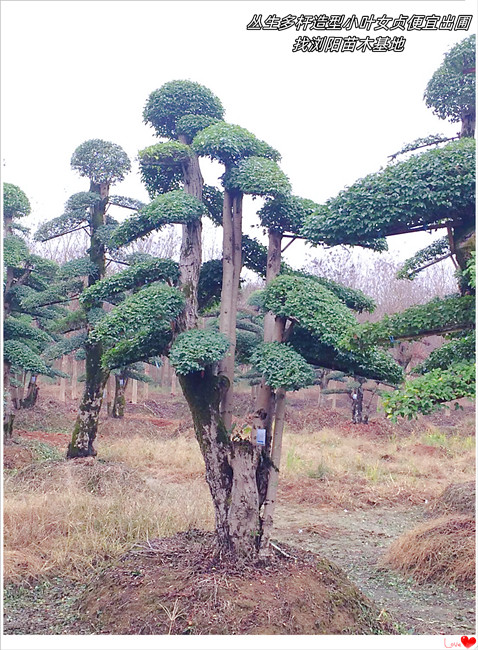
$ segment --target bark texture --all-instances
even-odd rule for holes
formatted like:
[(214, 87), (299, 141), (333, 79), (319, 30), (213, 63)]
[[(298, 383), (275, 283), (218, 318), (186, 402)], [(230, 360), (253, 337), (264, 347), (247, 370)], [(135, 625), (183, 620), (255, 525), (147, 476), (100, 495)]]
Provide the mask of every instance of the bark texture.
[(115, 392), (112, 406), (111, 411), (111, 416), (114, 418), (123, 418), (124, 416), (126, 400), (125, 398), (125, 394), (128, 382), (128, 378), (121, 374), (119, 375), (115, 375)]
[[(101, 343), (92, 344), (88, 343), (85, 348), (86, 355), (85, 362), (86, 375), (84, 392), (79, 408), (79, 412), (73, 429), (72, 438), (67, 451), (67, 458), (73, 458), (97, 455), (93, 444), (97, 434), (99, 414), (101, 409), (104, 389), (110, 372), (102, 368), (101, 361), (103, 347)], [(88, 277), (88, 286), (91, 286), (105, 275), (106, 262), (104, 246), (97, 234), (98, 229), (105, 224), (105, 213), (109, 191), (109, 183), (98, 184), (90, 182), (90, 191), (99, 194), (101, 198), (96, 205), (91, 208), (90, 225), (90, 238), (89, 259), (95, 266), (98, 272)], [(91, 330), (91, 325), (87, 323), (87, 331)], [(96, 307), (101, 307), (103, 303), (98, 303)]]

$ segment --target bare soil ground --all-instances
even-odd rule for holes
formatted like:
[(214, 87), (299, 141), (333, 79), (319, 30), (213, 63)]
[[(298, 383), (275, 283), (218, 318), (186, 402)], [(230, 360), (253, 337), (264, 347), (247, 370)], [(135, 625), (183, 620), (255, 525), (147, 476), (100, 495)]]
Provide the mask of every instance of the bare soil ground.
[[(317, 408), (303, 392), (292, 398), (286, 422), (293, 439), (284, 466), (275, 521), (277, 543), (296, 559), (278, 558), (268, 567), (245, 568), (231, 576), (204, 559), (210, 549), (208, 534), (191, 532), (157, 540), (137, 539), (138, 546), (120, 557), (107, 558), (100, 571), (93, 566), (83, 579), (58, 570), (35, 576), (25, 567), (23, 579), (5, 580), (4, 609), (4, 634), (165, 634), (237, 633), (254, 634), (341, 634), (464, 634), (475, 632), (474, 589), (434, 584), (419, 585), (381, 566), (381, 558), (391, 542), (430, 516), (429, 502), (459, 476), (468, 481), (473, 475), (471, 456), (448, 447), (445, 438), (469, 434), (471, 411), (453, 412), (450, 417), (436, 415), (418, 423), (401, 423), (398, 427), (377, 416), (367, 425), (351, 425), (348, 414)], [(417, 481), (400, 483), (396, 490), (381, 488), (374, 465), (363, 470), (361, 479), (326, 467), (325, 477), (296, 463), (295, 434), (312, 441), (316, 432), (332, 430), (358, 450), (357, 454), (375, 449), (381, 467), (395, 464), (404, 444), (410, 460), (427, 458), (437, 475), (428, 479), (417, 470)], [(4, 447), (4, 467), (8, 477), (47, 458), (52, 448), (65, 452), (75, 411), (74, 404), (62, 405), (43, 391), (43, 401), (34, 410), (19, 412), (16, 422), (18, 435), (13, 443)], [(187, 409), (181, 398), (162, 394), (142, 405), (128, 405), (125, 419), (114, 421), (103, 415), (98, 444), (135, 435), (174, 442), (193, 437)], [(248, 412), (250, 398), (239, 394), (235, 410), (241, 418)], [(416, 436), (427, 425), (440, 444), (429, 444)], [(267, 621), (259, 615), (255, 600), (258, 593), (267, 605)], [(191, 560), (178, 562), (178, 545), (187, 543)], [(331, 602), (326, 581), (333, 581), (335, 591), (343, 595)], [(153, 483), (172, 469), (167, 468), (145, 478)], [(125, 613), (120, 627), (114, 614), (120, 606)], [(198, 480), (201, 467), (188, 476)], [(295, 577), (285, 590), (287, 575)], [(453, 465), (453, 478), (446, 478)], [(189, 479), (176, 475), (176, 482)]]

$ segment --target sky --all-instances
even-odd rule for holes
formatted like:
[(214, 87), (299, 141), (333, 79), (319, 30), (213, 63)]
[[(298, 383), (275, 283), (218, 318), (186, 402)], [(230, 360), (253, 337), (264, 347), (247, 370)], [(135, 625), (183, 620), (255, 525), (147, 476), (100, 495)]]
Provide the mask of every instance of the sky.
[[(32, 204), (30, 223), (33, 231), (43, 222), (61, 214), (69, 195), (86, 189), (86, 181), (70, 169), (71, 154), (84, 140), (99, 138), (120, 144), (133, 161), (139, 150), (158, 141), (151, 128), (142, 122), (142, 111), (150, 93), (164, 83), (176, 79), (190, 79), (208, 87), (223, 101), (226, 121), (243, 126), (281, 152), (281, 166), (292, 183), (293, 193), (322, 203), (359, 178), (380, 169), (403, 144), (433, 133), (456, 134), (460, 126), (436, 118), (422, 100), (426, 84), (450, 48), (476, 30), (476, 5), (468, 0), (426, 1), (381, 0), (340, 2), (154, 1), (2, 1), (1, 130), (2, 180), (20, 186)], [(359, 21), (386, 16), (397, 19), (402, 15), (474, 16), (469, 30), (392, 30), (356, 29), (336, 31), (246, 29), (259, 14), (263, 25), (270, 14), (283, 18), (289, 15), (343, 15), (345, 21), (355, 15)], [(298, 37), (347, 37), (353, 35), (363, 39), (380, 37), (405, 38), (403, 51), (293, 52)], [(134, 164), (132, 173), (113, 192), (149, 201)], [(431, 241), (429, 234), (411, 239), (392, 238), (389, 245), (406, 257)], [(297, 266), (314, 252), (295, 245), (288, 250), (289, 261)], [(255, 214), (261, 202), (246, 200), (246, 224), (258, 224)], [(222, 172), (218, 165), (205, 164), (205, 181), (214, 185)]]

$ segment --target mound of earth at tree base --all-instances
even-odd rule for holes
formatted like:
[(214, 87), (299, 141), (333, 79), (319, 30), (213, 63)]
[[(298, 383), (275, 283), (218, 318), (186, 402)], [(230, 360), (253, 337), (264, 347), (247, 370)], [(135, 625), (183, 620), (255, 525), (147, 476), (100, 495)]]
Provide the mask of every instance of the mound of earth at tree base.
[(80, 618), (92, 626), (97, 634), (121, 635), (130, 634), (160, 635), (165, 634), (219, 635), (320, 634), (396, 634), (395, 629), (374, 604), (353, 585), (342, 570), (328, 561), (313, 554), (285, 546), (270, 558), (253, 563), (238, 563), (217, 556), (214, 533), (193, 530), (168, 538), (157, 539), (135, 547), (122, 558), (116, 566), (108, 568), (88, 586), (79, 604)]

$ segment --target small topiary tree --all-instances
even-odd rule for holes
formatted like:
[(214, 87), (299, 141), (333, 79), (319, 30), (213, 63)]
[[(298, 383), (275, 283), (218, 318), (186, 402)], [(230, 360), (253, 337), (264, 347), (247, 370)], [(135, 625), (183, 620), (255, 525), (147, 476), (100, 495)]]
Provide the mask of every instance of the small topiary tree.
[[(41, 226), (36, 233), (36, 239), (44, 241), (67, 234), (79, 229), (85, 229), (89, 237), (88, 261), (90, 266), (88, 276), (88, 286), (92, 286), (105, 275), (106, 265), (106, 250), (102, 234), (105, 227), (111, 220), (107, 215), (107, 207), (112, 204), (128, 207), (137, 203), (122, 197), (110, 197), (110, 187), (115, 183), (121, 181), (130, 170), (130, 161), (122, 148), (113, 143), (97, 139), (85, 142), (76, 149), (71, 160), (71, 167), (90, 181), (89, 191), (73, 195), (67, 202), (65, 214)], [(101, 342), (93, 342), (87, 337), (85, 344), (86, 355), (85, 360), (86, 368), (85, 387), (67, 456), (71, 458), (97, 455), (93, 445), (97, 433), (98, 419), (103, 397), (103, 392), (108, 376), (101, 364), (102, 346)], [(91, 330), (95, 315), (102, 306), (101, 301), (91, 305), (85, 322), (87, 333)]]
[[(38, 374), (53, 376), (60, 374), (53, 369), (49, 360), (48, 353), (55, 341), (53, 330), (55, 321), (62, 313), (58, 304), (80, 288), (82, 284), (78, 278), (65, 279), (56, 263), (49, 261), (31, 253), (22, 233), (29, 232), (17, 221), (30, 213), (30, 205), (28, 199), (20, 188), (6, 182), (3, 187), (3, 204), (4, 232), (3, 247), (5, 272), (3, 301), (4, 311), (4, 344), (3, 348), (4, 362), (4, 437), (12, 437), (15, 407), (33, 405), (38, 392), (36, 381)], [(12, 384), (18, 385), (17, 374), (22, 378), (21, 384), (23, 388), (25, 374), (29, 377), (27, 394), (24, 400), (14, 402), (12, 398)]]
[(435, 115), (442, 119), (447, 119), (452, 122), (461, 122), (461, 128), (460, 137), (474, 137), (476, 118), (476, 94), (475, 83), (476, 35), (473, 34), (451, 48), (445, 56), (442, 64), (433, 75), (426, 88), (424, 98), (427, 106), (432, 109)]

